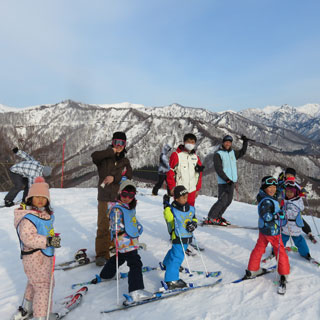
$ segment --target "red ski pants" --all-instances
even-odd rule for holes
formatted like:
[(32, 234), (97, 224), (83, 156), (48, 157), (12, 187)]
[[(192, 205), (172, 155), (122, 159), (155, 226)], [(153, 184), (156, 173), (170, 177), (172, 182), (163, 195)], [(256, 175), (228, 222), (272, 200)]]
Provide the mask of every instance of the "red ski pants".
[(280, 238), (280, 246), (278, 266), (278, 271), (280, 275), (287, 275), (290, 273), (290, 269), (289, 260), (287, 255), (280, 235), (275, 236), (271, 236), (265, 235), (259, 232), (259, 237), (255, 247), (251, 253), (248, 265), (248, 271), (255, 271), (259, 270), (260, 266), (261, 259), (269, 242), (272, 246), (276, 257), (278, 256), (279, 238)]
[(187, 201), (189, 205), (194, 206), (196, 198), (196, 191), (192, 191), (194, 192), (188, 193), (188, 199)]

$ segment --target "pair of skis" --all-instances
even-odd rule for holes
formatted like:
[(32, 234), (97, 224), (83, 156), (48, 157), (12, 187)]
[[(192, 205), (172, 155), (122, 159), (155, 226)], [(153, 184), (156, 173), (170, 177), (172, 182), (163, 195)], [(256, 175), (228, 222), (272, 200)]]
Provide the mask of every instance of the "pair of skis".
[(57, 318), (57, 319), (61, 319), (66, 316), (69, 312), (78, 307), (82, 300), (84, 295), (87, 293), (89, 287), (83, 286), (74, 293), (70, 295), (65, 297), (56, 303), (57, 304), (61, 305), (60, 309), (56, 312)]
[(129, 295), (124, 294), (125, 299), (126, 299), (123, 305), (112, 309), (101, 311), (101, 313), (111, 313), (117, 311), (124, 310), (137, 306), (142, 305), (153, 302), (177, 296), (183, 294), (192, 290), (194, 290), (206, 288), (213, 287), (221, 283), (222, 279), (223, 278), (221, 278), (209, 284), (201, 285), (195, 285), (192, 283), (188, 283), (188, 286), (184, 288), (179, 289), (167, 290), (163, 288), (161, 288), (156, 292), (154, 293), (152, 298), (147, 299), (139, 301), (133, 301), (131, 296)]
[[(257, 275), (253, 277), (250, 277), (246, 275), (242, 278), (234, 281), (231, 283), (237, 283), (248, 280), (251, 280), (269, 273), (271, 273), (275, 271), (277, 267), (275, 264), (274, 266), (267, 268), (262, 268), (262, 272)], [(280, 276), (280, 281), (274, 283), (278, 285), (277, 293), (281, 295), (284, 295), (286, 291), (286, 283), (285, 278), (284, 276)], [(282, 277), (284, 277), (284, 281), (282, 281)]]
[[(111, 313), (116, 311), (125, 310), (137, 306), (142, 305), (156, 301), (162, 300), (168, 298), (177, 296), (183, 294), (192, 290), (196, 290), (206, 288), (214, 287), (222, 282), (222, 278), (221, 278), (211, 283), (203, 285), (195, 285), (192, 283), (188, 283), (188, 286), (184, 288), (171, 290), (165, 290), (165, 285), (163, 282), (163, 287), (153, 294), (153, 297), (145, 300), (139, 301), (132, 301), (131, 295), (124, 295), (125, 299), (124, 305), (112, 309), (101, 311), (101, 313)], [(264, 268), (262, 273), (253, 278), (249, 278), (243, 277), (232, 282), (233, 284), (242, 282), (250, 279), (254, 279), (261, 276), (275, 271), (277, 266), (273, 266), (269, 268), (265, 269)], [(218, 271), (216, 277), (220, 276), (222, 272)], [(279, 292), (279, 288), (277, 293), (283, 294)]]
[[(191, 271), (187, 268), (181, 266), (179, 272), (189, 274), (194, 273), (192, 274), (202, 275), (206, 275), (206, 277), (217, 277), (221, 275), (221, 272), (219, 271), (208, 272), (207, 274), (203, 271), (193, 270)], [(109, 280), (106, 280), (101, 279), (99, 275), (95, 275), (97, 277), (90, 281), (72, 284), (73, 289), (79, 286), (86, 286), (94, 284), (98, 284), (98, 283), (107, 281)], [(143, 273), (152, 271), (157, 270), (164, 270), (162, 263), (159, 263), (159, 267), (154, 267), (146, 266), (142, 267), (142, 271)], [(128, 272), (120, 272), (120, 279), (124, 279), (128, 277)], [(112, 277), (109, 281), (113, 279), (116, 280)]]
[[(56, 305), (58, 310), (54, 312), (54, 316), (55, 316), (57, 320), (64, 318), (66, 315), (80, 305), (84, 295), (87, 293), (88, 289), (85, 285), (75, 292), (57, 301), (55, 304)], [(21, 313), (16, 313), (13, 317), (12, 319), (23, 319), (27, 320), (29, 319), (33, 319), (33, 314), (27, 315), (27, 313), (21, 305), (17, 311)]]
[(233, 224), (222, 225), (218, 224), (209, 224), (205, 223), (206, 219), (205, 217), (200, 224), (200, 226), (205, 227), (219, 227), (223, 228), (240, 229), (245, 229), (254, 230), (258, 230), (258, 227), (248, 226), (241, 226)]

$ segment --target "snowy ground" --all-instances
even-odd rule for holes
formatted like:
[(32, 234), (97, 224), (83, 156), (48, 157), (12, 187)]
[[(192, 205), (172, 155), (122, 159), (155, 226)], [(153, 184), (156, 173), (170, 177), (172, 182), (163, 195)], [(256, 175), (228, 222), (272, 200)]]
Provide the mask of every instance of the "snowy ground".
[[(198, 227), (194, 234), (198, 241), (205, 249), (203, 256), (209, 271), (222, 270), (223, 284), (210, 289), (202, 289), (172, 298), (108, 315), (101, 315), (99, 311), (116, 306), (116, 280), (90, 287), (80, 307), (68, 314), (67, 319), (151, 319), (155, 320), (162, 319), (257, 319), (319, 319), (320, 311), (320, 279), (319, 275), (320, 269), (308, 263), (296, 253), (289, 253), (291, 271), (286, 296), (277, 295), (274, 283), (275, 273), (257, 279), (236, 284), (229, 284), (244, 275), (250, 253), (254, 246), (258, 235), (258, 230), (221, 228), (213, 227)], [(88, 248), (88, 254), (93, 257), (95, 239), (97, 208), (96, 189), (51, 189), (52, 205), (56, 215), (55, 231), (61, 233), (62, 241), (62, 248), (56, 250), (57, 264), (72, 259), (75, 251), (81, 248)], [(13, 208), (2, 208), (0, 212), (0, 284), (0, 319), (9, 319), (21, 302), (26, 283), (26, 278), (19, 255), (18, 239), (13, 224)], [(144, 265), (155, 266), (162, 260), (170, 247), (169, 238), (162, 213), (162, 196), (152, 197), (150, 189), (139, 189), (137, 215), (145, 230), (139, 241), (147, 243), (147, 251), (140, 251)], [(55, 271), (56, 285), (53, 299), (58, 300), (72, 291), (70, 287), (72, 283), (90, 280), (101, 270), (93, 264), (68, 271)], [(224, 216), (236, 224), (246, 226), (257, 226), (257, 207), (234, 201)], [(157, 289), (164, 276), (163, 272), (154, 271), (143, 274), (146, 289), (152, 291)], [(197, 198), (196, 209), (198, 218), (205, 217), (207, 212), (216, 199), (204, 196)], [(308, 242), (312, 257), (320, 261), (320, 245)], [(203, 269), (200, 256), (189, 258), (190, 268), (199, 270)], [(182, 279), (199, 283), (207, 283), (211, 280), (199, 276), (191, 278), (185, 275)], [(127, 280), (120, 280), (120, 293), (127, 293)], [(316, 233), (311, 217), (305, 217), (308, 222)], [(6, 194), (0, 193), (0, 203)], [(320, 227), (320, 220), (316, 219), (318, 230)], [(122, 266), (121, 271), (127, 270), (127, 266)], [(271, 252), (269, 247), (267, 253)]]

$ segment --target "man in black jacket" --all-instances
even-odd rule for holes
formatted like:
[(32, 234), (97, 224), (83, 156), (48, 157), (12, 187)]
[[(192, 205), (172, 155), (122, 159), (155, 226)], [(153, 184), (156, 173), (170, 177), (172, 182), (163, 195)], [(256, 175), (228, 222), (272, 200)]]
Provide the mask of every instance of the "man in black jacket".
[(246, 153), (248, 142), (248, 138), (244, 134), (241, 138), (243, 141), (243, 145), (241, 150), (233, 150), (232, 147), (233, 138), (229, 135), (227, 135), (222, 139), (222, 144), (219, 149), (215, 153), (213, 159), (215, 169), (217, 174), (218, 182), (218, 199), (214, 205), (211, 208), (208, 214), (208, 218), (204, 222), (204, 224), (213, 225), (221, 225), (226, 226), (231, 223), (222, 217), (223, 214), (227, 208), (231, 203), (233, 199), (234, 185), (237, 181), (237, 168), (236, 161), (240, 158)]
[(132, 169), (129, 161), (125, 156), (126, 136), (124, 132), (114, 132), (112, 139), (112, 145), (105, 150), (93, 152), (91, 156), (94, 164), (97, 166), (99, 178), (98, 187), (98, 208), (97, 231), (95, 244), (96, 256), (96, 265), (103, 266), (110, 257), (109, 249), (110, 243), (109, 220), (107, 216), (108, 206), (109, 202), (114, 202), (117, 198), (121, 180), (124, 173), (128, 179), (132, 179)]

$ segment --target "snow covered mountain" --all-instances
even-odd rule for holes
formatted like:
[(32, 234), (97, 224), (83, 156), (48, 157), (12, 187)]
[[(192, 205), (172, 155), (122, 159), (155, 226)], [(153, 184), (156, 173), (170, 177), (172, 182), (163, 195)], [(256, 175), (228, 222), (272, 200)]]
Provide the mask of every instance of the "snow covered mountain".
[(309, 104), (296, 108), (288, 105), (284, 105), (279, 107), (269, 106), (263, 109), (247, 109), (239, 113), (240, 114), (254, 121), (272, 126), (276, 126), (280, 128), (285, 128), (299, 133), (304, 136), (313, 140), (318, 143), (320, 143), (320, 104)]
[(0, 113), (9, 112), (13, 112), (17, 111), (17, 109), (12, 107), (10, 107), (0, 104)]
[[(97, 184), (97, 173), (90, 156), (93, 151), (102, 149), (109, 145), (113, 131), (125, 131), (128, 138), (128, 155), (135, 170), (136, 177), (150, 185), (155, 181), (159, 155), (163, 144), (169, 141), (175, 148), (182, 142), (184, 133), (193, 132), (198, 138), (198, 152), (206, 168), (204, 174), (202, 194), (217, 195), (216, 178), (213, 167), (212, 156), (225, 134), (231, 134), (234, 138), (234, 148), (241, 148), (242, 142), (239, 137), (243, 134), (257, 141), (249, 144), (246, 156), (238, 161), (239, 175), (239, 182), (235, 198), (252, 204), (258, 191), (260, 179), (267, 174), (278, 175), (283, 168), (290, 166), (296, 168), (299, 180), (306, 186), (310, 193), (309, 207), (320, 211), (320, 186), (319, 182), (320, 170), (320, 134), (316, 129), (312, 130), (309, 125), (312, 121), (317, 124), (318, 118), (310, 115), (319, 113), (319, 106), (313, 104), (313, 109), (305, 107), (295, 111), (293, 107), (283, 106), (272, 111), (270, 107), (263, 111), (254, 109), (238, 113), (231, 111), (215, 113), (204, 109), (184, 107), (178, 104), (162, 107), (148, 107), (127, 103), (107, 105), (88, 105), (69, 100), (53, 105), (46, 105), (22, 109), (11, 110), (0, 113), (0, 137), (3, 142), (0, 146), (0, 165), (1, 190), (9, 190), (10, 182), (7, 171), (11, 164), (19, 161), (11, 151), (14, 145), (28, 152), (44, 163), (50, 164), (54, 169), (50, 184), (56, 187), (60, 186), (61, 176), (62, 147), (65, 140), (65, 166), (64, 187), (76, 186), (89, 187)], [(298, 111), (304, 109), (310, 111), (305, 113)], [(300, 122), (293, 122), (297, 118)], [(271, 117), (275, 117), (274, 123)]]

